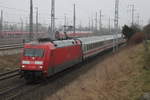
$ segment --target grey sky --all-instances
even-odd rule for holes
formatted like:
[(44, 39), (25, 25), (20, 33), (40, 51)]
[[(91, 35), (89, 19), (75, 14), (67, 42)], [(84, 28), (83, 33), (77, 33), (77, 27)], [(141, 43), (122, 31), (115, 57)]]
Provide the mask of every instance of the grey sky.
[[(104, 16), (102, 17), (104, 26), (107, 26), (109, 17), (111, 17), (112, 21), (111, 22), (113, 26), (114, 10), (114, 6), (115, 0), (56, 0), (56, 17), (60, 19), (56, 20), (57, 24), (57, 25), (65, 23), (64, 22), (63, 18), (65, 13), (68, 18), (68, 23), (72, 23), (73, 5), (75, 2), (77, 9), (77, 24), (89, 25), (88, 24), (88, 19), (93, 17), (94, 19), (96, 11), (99, 12), (100, 8), (101, 9)], [(150, 1), (150, 0), (120, 0), (119, 13), (120, 20), (119, 18), (120, 25), (126, 24), (130, 24), (131, 22), (131, 12), (129, 9), (128, 5), (133, 4), (135, 4), (135, 10), (136, 8), (135, 15), (135, 22), (137, 19), (137, 14), (140, 14), (140, 23), (143, 24), (147, 24), (150, 17), (150, 12), (149, 14), (150, 5), (149, 7)], [(0, 0), (0, 9), (3, 9), (4, 11), (4, 19), (10, 22), (19, 22), (21, 17), (24, 21), (28, 21), (29, 9), (29, 0)], [(33, 0), (34, 4), (34, 7), (38, 7), (39, 8), (40, 18), (39, 18), (41, 23), (49, 24), (50, 22), (50, 16), (51, 0)], [(17, 8), (15, 9), (9, 9), (11, 8)], [(5, 8), (8, 7), (10, 8)], [(22, 9), (24, 10), (19, 10)]]

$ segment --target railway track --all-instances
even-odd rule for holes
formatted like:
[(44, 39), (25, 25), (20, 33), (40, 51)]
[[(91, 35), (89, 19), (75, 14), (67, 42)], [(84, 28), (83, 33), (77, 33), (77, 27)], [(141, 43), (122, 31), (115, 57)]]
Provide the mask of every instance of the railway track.
[(21, 82), (23, 81), (19, 81), (18, 83), (13, 85), (13, 86), (6, 88), (5, 88), (1, 90), (0, 91), (0, 96), (1, 100), (14, 100), (20, 96), (25, 95), (25, 94), (30, 92), (36, 89), (41, 86), (43, 86), (42, 82), (41, 84), (27, 84), (25, 81)]
[[(3, 100), (11, 100), (10, 98), (12, 98), (16, 96), (17, 95), (12, 95), (13, 92), (18, 90), (19, 89), (23, 88), (26, 84), (24, 83), (22, 84), (20, 84), (13, 87), (8, 88), (5, 90), (1, 90), (0, 94), (0, 98)], [(6, 98), (7, 98), (8, 99), (6, 99)]]
[(19, 76), (19, 69), (18, 69), (4, 73), (0, 74), (0, 81), (3, 81), (14, 77)]
[[(11, 98), (10, 97), (12, 98), (14, 96), (14, 92), (18, 91), (18, 89), (20, 89), (24, 87), (26, 85), (25, 82), (21, 82), (19, 76), (19, 69), (18, 69), (4, 73), (0, 74), (0, 82), (1, 82), (2, 87), (0, 89), (0, 99), (3, 100), (12, 100), (7, 98)], [(10, 80), (16, 80), (17, 79), (18, 80), (16, 84), (16, 81), (14, 84), (13, 81)], [(6, 84), (4, 85), (2, 85), (2, 84)]]
[(0, 41), (0, 45), (7, 45), (12, 44), (23, 43), (23, 39), (1, 39)]
[[(31, 90), (35, 89), (43, 84), (37, 84), (31, 85), (26, 83), (24, 79), (20, 79), (19, 76), (19, 69), (15, 69), (17, 70), (10, 71), (3, 73), (0, 74), (0, 84), (1, 82), (0, 87), (1, 85), (0, 92), (0, 100), (12, 100), (21, 95), (24, 93), (30, 92)], [(16, 81), (14, 81), (14, 80), (18, 80)], [(11, 80), (12, 80), (13, 80), (12, 82)]]
[(21, 44), (17, 44), (5, 45), (1, 45), (0, 48), (1, 52), (3, 50), (8, 50), (13, 49), (22, 48), (23, 47), (23, 43), (19, 43)]

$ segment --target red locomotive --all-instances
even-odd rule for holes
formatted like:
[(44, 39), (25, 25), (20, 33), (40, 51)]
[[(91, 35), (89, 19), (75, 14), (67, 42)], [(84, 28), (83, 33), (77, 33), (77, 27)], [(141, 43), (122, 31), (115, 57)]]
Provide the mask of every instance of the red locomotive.
[[(101, 52), (107, 49), (112, 48), (113, 44), (113, 37), (112, 35), (108, 35), (106, 36), (97, 36), (82, 38), (70, 39), (66, 40), (62, 40), (52, 41), (47, 39), (47, 42), (40, 41), (31, 43), (25, 44), (22, 56), (22, 60), (21, 65), (22, 63), (21, 70), (22, 76), (26, 79), (33, 79), (41, 77), (47, 77), (59, 72), (76, 64), (81, 62), (90, 57), (96, 55)], [(125, 42), (121, 39), (121, 35), (118, 36), (119, 44), (123, 42)]]

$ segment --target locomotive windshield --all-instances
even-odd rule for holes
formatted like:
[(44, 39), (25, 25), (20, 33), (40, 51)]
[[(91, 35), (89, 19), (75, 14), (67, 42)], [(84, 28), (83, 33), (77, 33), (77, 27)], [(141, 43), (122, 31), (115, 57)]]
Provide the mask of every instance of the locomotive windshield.
[(25, 49), (24, 52), (24, 56), (31, 57), (43, 57), (44, 55), (44, 50), (43, 49), (39, 49), (27, 48), (29, 49)]

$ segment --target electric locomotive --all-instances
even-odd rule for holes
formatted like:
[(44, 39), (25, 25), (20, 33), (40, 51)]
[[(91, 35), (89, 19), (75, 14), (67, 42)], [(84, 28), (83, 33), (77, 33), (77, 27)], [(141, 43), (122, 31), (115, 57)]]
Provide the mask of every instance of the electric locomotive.
[(22, 65), (21, 70), (22, 76), (26, 79), (34, 79), (42, 76), (47, 77), (63, 70), (69, 67), (82, 61), (82, 55), (81, 46), (81, 42), (78, 40), (74, 39), (71, 39), (67, 40), (52, 41), (44, 42), (34, 42), (26, 44), (25, 44), (23, 52), (22, 60), (21, 65)]

